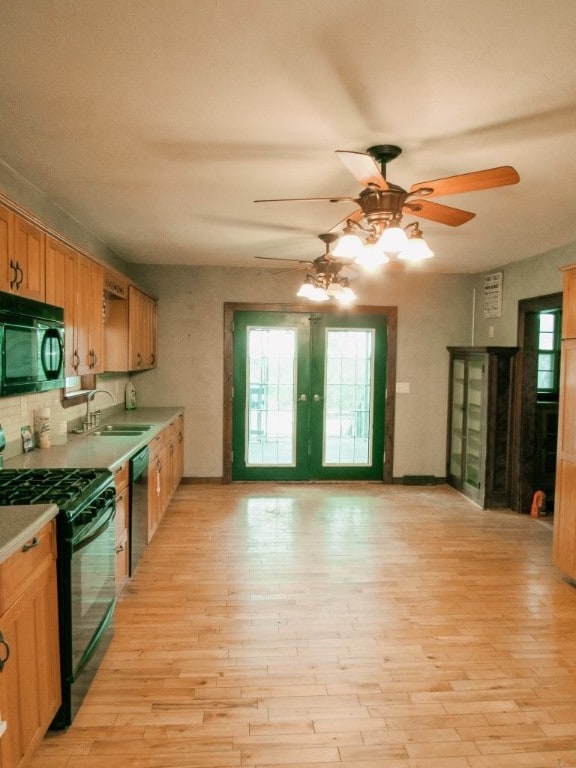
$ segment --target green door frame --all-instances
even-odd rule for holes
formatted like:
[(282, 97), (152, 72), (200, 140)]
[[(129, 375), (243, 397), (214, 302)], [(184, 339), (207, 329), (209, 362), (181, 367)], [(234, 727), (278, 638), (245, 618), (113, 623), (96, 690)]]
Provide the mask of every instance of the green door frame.
[(385, 438), (384, 452), (383, 483), (393, 483), (393, 460), (397, 337), (397, 307), (361, 306), (345, 311), (335, 306), (313, 306), (301, 304), (266, 304), (244, 303), (224, 303), (224, 362), (223, 411), (224, 415), (223, 432), (223, 483), (232, 483), (232, 430), (233, 416), (232, 412), (233, 396), (233, 336), (235, 312), (278, 312), (311, 314), (362, 315), (384, 315), (387, 319), (386, 406), (383, 426)]

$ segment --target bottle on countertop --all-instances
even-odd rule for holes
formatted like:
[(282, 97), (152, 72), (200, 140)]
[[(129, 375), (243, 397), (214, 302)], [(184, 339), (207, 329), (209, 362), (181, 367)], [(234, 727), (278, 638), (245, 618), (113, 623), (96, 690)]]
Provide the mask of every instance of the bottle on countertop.
[(136, 391), (134, 386), (131, 381), (128, 381), (125, 388), (125, 410), (131, 410), (136, 408)]

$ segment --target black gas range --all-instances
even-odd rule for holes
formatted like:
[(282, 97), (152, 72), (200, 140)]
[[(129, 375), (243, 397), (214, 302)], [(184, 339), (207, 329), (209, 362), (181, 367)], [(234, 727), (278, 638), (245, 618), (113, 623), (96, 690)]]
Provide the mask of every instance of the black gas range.
[(62, 689), (62, 705), (51, 727), (61, 730), (71, 724), (113, 635), (113, 622), (115, 603), (115, 489), (113, 475), (109, 470), (76, 468), (72, 469), (4, 469), (0, 471), (0, 505), (7, 506), (54, 503), (59, 511), (56, 517), (60, 652)]
[(48, 468), (50, 469), (5, 469), (0, 471), (0, 505), (7, 506), (54, 503), (65, 516), (66, 521), (70, 521), (100, 496), (102, 491), (111, 486), (112, 475), (108, 470), (76, 468), (68, 469)]

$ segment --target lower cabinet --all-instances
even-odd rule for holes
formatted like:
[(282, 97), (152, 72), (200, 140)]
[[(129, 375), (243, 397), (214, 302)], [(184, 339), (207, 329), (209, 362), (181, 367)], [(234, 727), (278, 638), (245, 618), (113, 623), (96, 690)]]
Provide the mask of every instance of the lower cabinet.
[(167, 459), (166, 428), (154, 438), (149, 445), (148, 504), (148, 542), (150, 542), (163, 516), (169, 495), (168, 490), (168, 464)]
[(51, 521), (17, 552), (10, 556), (0, 567), (0, 711), (7, 727), (0, 741), (0, 768), (18, 768), (26, 764), (47, 730), (61, 702), (58, 619), (55, 522)]
[(116, 495), (116, 529), (115, 552), (115, 573), (116, 595), (120, 594), (129, 578), (130, 569), (129, 530), (130, 497), (129, 478), (129, 461), (125, 461), (114, 469), (114, 475)]
[(150, 542), (183, 475), (183, 415), (179, 414), (166, 428), (149, 442), (148, 504), (148, 542)]

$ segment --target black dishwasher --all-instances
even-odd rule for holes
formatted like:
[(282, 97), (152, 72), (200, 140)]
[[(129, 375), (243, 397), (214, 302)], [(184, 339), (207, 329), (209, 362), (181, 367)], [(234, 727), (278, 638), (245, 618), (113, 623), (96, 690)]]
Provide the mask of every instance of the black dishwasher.
[(148, 469), (149, 459), (149, 452), (147, 446), (131, 458), (129, 464), (130, 490), (130, 522), (129, 527), (130, 549), (130, 574), (132, 576), (147, 545), (148, 535), (148, 491), (149, 473)]

